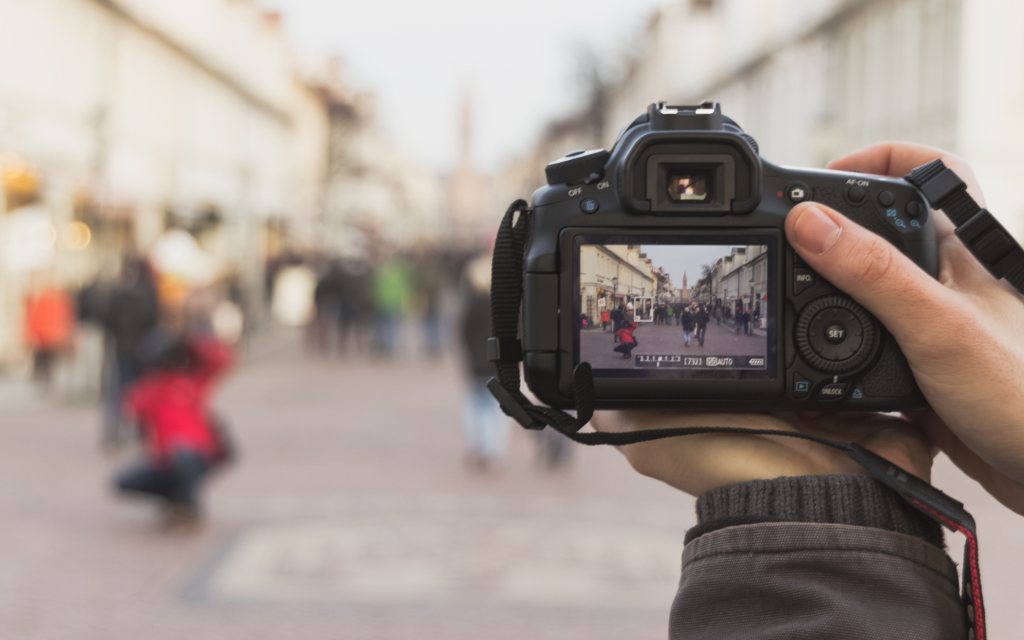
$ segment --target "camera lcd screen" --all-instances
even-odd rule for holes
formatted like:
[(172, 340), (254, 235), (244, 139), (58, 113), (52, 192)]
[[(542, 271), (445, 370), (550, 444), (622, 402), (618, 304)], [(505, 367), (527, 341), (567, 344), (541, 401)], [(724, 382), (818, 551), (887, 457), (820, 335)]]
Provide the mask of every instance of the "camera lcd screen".
[(774, 315), (772, 291), (774, 256), (767, 238), (747, 237), (712, 243), (705, 239), (699, 244), (662, 241), (644, 242), (623, 238), (579, 239), (577, 258), (578, 292), (577, 305), (578, 362), (589, 362), (597, 377), (663, 377), (713, 379), (762, 379), (774, 376)]

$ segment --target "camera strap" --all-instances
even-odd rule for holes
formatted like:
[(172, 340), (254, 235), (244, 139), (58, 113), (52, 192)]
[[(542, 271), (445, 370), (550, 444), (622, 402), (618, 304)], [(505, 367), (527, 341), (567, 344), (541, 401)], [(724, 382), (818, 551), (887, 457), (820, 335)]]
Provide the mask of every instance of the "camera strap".
[[(798, 438), (840, 451), (863, 467), (868, 474), (897, 493), (912, 506), (950, 530), (963, 534), (965, 538), (962, 584), (962, 598), (968, 625), (977, 640), (987, 638), (980, 576), (977, 529), (974, 519), (962, 504), (935, 487), (856, 443), (845, 443), (798, 432), (721, 426), (703, 426), (664, 428), (626, 432), (580, 431), (589, 423), (594, 411), (593, 371), (588, 363), (581, 363), (572, 371), (576, 415), (532, 402), (521, 390), (520, 364), (523, 357), (519, 333), (520, 308), (523, 290), (523, 261), (532, 212), (527, 203), (520, 199), (509, 205), (500, 224), (493, 253), (491, 290), (492, 336), (488, 341), (488, 358), (495, 364), (496, 374), (486, 385), (506, 414), (526, 429), (535, 430), (551, 427), (578, 444), (622, 446), (666, 438), (716, 433)], [(984, 240), (986, 232), (972, 232), (967, 223), (982, 214), (981, 223), (992, 216), (967, 197), (965, 187), (962, 191), (951, 190), (938, 195), (948, 207), (952, 197), (965, 212), (958, 217), (967, 217), (963, 226), (972, 237), (979, 239), (985, 255), (995, 255), (993, 240)], [(1008, 267), (999, 259), (996, 263), (1019, 289), (1024, 289), (1024, 256), (1012, 261), (1020, 268)], [(955, 176), (943, 166), (922, 178), (922, 184), (931, 184), (944, 170)], [(986, 227), (988, 233), (1006, 231), (992, 219), (996, 227)], [(966, 212), (971, 203), (981, 211)], [(1010, 238), (1018, 253), (1022, 251)], [(941, 180), (949, 182), (947, 173)]]
[(912, 170), (904, 179), (918, 189), (932, 207), (945, 213), (956, 227), (955, 233), (969, 250), (996, 279), (1004, 278), (1018, 291), (1024, 295), (1024, 249), (987, 209), (983, 208), (968, 194), (966, 185), (960, 177), (943, 163), (940, 158)]

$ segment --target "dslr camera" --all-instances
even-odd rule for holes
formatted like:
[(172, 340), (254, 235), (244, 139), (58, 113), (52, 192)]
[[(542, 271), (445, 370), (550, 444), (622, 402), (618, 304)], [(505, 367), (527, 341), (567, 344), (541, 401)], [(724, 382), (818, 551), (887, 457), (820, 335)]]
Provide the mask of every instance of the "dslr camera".
[(937, 248), (931, 212), (920, 192), (905, 180), (864, 174), (777, 166), (760, 157), (757, 143), (713, 103), (682, 107), (656, 102), (624, 129), (611, 150), (574, 151), (546, 166), (547, 185), (533, 193), (523, 261), (521, 353), (527, 385), (538, 398), (554, 408), (574, 408), (574, 369), (583, 362), (592, 368), (595, 408), (668, 407), (708, 410), (899, 410), (924, 403), (910, 370), (894, 339), (871, 314), (808, 267), (787, 243), (782, 225), (793, 205), (810, 199), (831, 206), (890, 242), (934, 278), (937, 272)]

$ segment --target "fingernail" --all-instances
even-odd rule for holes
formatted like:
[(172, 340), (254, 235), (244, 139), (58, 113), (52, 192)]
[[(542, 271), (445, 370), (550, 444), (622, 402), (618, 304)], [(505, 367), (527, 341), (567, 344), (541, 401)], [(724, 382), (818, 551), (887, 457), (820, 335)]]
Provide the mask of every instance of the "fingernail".
[(793, 227), (795, 243), (807, 251), (819, 255), (826, 253), (837, 243), (843, 229), (837, 224), (826, 213), (816, 206), (810, 204), (804, 206), (799, 210)]

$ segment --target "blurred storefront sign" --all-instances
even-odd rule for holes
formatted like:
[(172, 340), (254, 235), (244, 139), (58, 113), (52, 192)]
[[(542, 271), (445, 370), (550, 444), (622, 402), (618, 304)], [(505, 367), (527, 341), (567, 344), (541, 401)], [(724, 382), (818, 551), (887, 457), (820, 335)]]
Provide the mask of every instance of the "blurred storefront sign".
[(210, 257), (204, 252), (191, 234), (181, 230), (171, 230), (162, 234), (153, 246), (150, 255), (153, 267), (163, 275), (177, 277), (190, 286), (197, 287), (209, 285), (216, 276), (215, 267)]
[(48, 211), (40, 206), (24, 206), (10, 213), (0, 222), (0, 265), (5, 270), (23, 275), (35, 270), (44, 269), (50, 266), (55, 258), (58, 236), (57, 230)]

